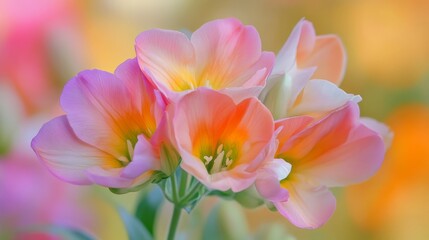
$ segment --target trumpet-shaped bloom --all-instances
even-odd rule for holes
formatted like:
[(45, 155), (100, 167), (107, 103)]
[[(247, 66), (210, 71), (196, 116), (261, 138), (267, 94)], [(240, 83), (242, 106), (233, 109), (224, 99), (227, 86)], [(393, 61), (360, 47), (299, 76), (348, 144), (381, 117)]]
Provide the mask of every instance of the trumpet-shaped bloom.
[(290, 36), (277, 56), (275, 65), (273, 71), (263, 92), (260, 96), (264, 103), (272, 112), (275, 119), (279, 119), (290, 116), (303, 115), (309, 115), (318, 116), (344, 105), (347, 101), (352, 100), (356, 102), (360, 101), (360, 97), (348, 94), (342, 90), (337, 86), (341, 83), (345, 69), (346, 55), (341, 41), (337, 36), (331, 35), (316, 36), (315, 31), (311, 23), (305, 20), (301, 20), (295, 27)]
[(256, 98), (249, 98), (238, 103), (234, 102), (229, 96), (206, 88), (200, 88), (186, 95), (178, 101), (173, 110), (169, 110), (169, 114), (174, 111), (174, 117), (172, 122), (178, 151), (182, 157), (182, 168), (210, 188), (224, 191), (230, 189), (235, 192), (243, 190), (253, 184), (258, 169), (269, 159), (273, 157), (275, 150), (274, 123), (271, 114)]
[[(279, 144), (275, 155), (275, 159), (281, 159), (291, 164), (291, 169), (287, 177), (272, 175), (263, 174), (256, 182), (256, 186), (261, 195), (273, 202), (280, 213), (291, 221), (296, 226), (304, 228), (316, 228), (325, 223), (332, 214), (335, 208), (335, 199), (328, 188), (347, 185), (360, 182), (372, 176), (382, 163), (385, 151), (385, 146), (382, 136), (364, 125), (359, 118), (359, 109), (356, 103), (350, 102), (345, 106), (319, 120), (306, 116), (288, 118), (276, 121), (275, 127), (280, 130), (278, 137)], [(271, 172), (275, 173), (276, 169)]]
[(37, 155), (53, 174), (66, 181), (77, 184), (89, 184), (94, 183), (108, 187), (119, 188), (133, 187), (145, 182), (151, 175), (153, 171), (160, 169), (159, 150), (153, 143), (152, 139), (160, 139), (156, 136), (164, 124), (160, 126), (165, 106), (162, 96), (156, 91), (152, 87), (141, 72), (135, 59), (124, 62), (119, 66), (113, 74), (97, 70), (83, 71), (67, 83), (61, 97), (61, 104), (66, 114), (56, 118), (45, 124), (32, 142), (32, 146)]
[(240, 21), (231, 18), (212, 21), (205, 24), (193, 33), (189, 39), (184, 33), (175, 31), (156, 29), (143, 32), (136, 38), (136, 51), (140, 67), (146, 74), (150, 75), (157, 87), (171, 99), (175, 99), (188, 91), (201, 87), (207, 87), (224, 92), (232, 96), (237, 100), (252, 96), (257, 96), (265, 85), (266, 79), (272, 69), (274, 61), (274, 54), (261, 51), (261, 44), (259, 36), (255, 28), (251, 26), (244, 26)]

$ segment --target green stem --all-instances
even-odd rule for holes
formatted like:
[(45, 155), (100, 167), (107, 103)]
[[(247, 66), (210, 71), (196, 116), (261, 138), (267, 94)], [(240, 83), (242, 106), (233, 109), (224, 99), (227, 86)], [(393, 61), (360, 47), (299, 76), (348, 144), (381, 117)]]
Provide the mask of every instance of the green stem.
[(180, 217), (182, 208), (180, 206), (176, 205), (175, 204), (174, 209), (172, 219), (171, 219), (169, 231), (167, 240), (174, 240), (175, 235), (178, 224)]
[(182, 198), (185, 194), (187, 186), (188, 174), (186, 171), (182, 170), (181, 173), (181, 178), (179, 190), (179, 197)]
[(177, 189), (176, 174), (172, 174), (170, 178), (171, 178), (172, 195), (173, 195), (172, 197), (174, 201), (175, 204), (180, 198), (179, 199), (179, 195)]
[(198, 191), (201, 186), (200, 184), (195, 184), (188, 193), (183, 199), (181, 199), (182, 202), (186, 202), (189, 201), (189, 198), (190, 200), (197, 191)]

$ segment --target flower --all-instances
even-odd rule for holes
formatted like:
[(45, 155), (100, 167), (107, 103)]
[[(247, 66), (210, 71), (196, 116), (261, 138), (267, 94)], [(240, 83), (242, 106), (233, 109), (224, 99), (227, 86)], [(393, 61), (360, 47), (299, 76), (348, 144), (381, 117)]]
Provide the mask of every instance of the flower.
[[(64, 73), (83, 61), (79, 38), (80, 34), (77, 21), (78, 15), (75, 2), (68, 0), (53, 1), (47, 0), (34, 1), (24, 0), (6, 0), (0, 2), (0, 81), (11, 85), (18, 94), (26, 114), (33, 114), (52, 103), (51, 99), (55, 94), (55, 81)], [(60, 57), (67, 52), (67, 59), (73, 64), (65, 64)], [(61, 43), (61, 48), (52, 49)], [(65, 37), (67, 42), (62, 42)], [(55, 71), (59, 71), (57, 76)]]
[(157, 87), (169, 98), (173, 100), (198, 87), (207, 87), (227, 93), (237, 100), (258, 95), (264, 86), (267, 78), (271, 71), (274, 61), (274, 54), (269, 52), (261, 52), (261, 45), (259, 36), (255, 28), (251, 26), (244, 26), (240, 21), (231, 18), (212, 21), (205, 24), (193, 33), (189, 39), (184, 33), (175, 31), (156, 29), (145, 31), (136, 38), (136, 51), (140, 67), (150, 78)]
[[(275, 154), (275, 159), (281, 159), (291, 164), (291, 170), (285, 179), (275, 174), (267, 175), (266, 173), (269, 168), (262, 172), (256, 183), (256, 187), (262, 196), (273, 202), (278, 211), (295, 225), (304, 228), (316, 228), (324, 224), (333, 213), (335, 206), (335, 199), (328, 188), (347, 185), (360, 182), (367, 179), (374, 174), (381, 164), (385, 153), (385, 146), (382, 136), (364, 125), (359, 118), (359, 109), (356, 103), (350, 102), (343, 107), (318, 120), (308, 116), (293, 117), (276, 121), (275, 128), (280, 131), (277, 137), (279, 145)], [(271, 172), (276, 173), (278, 169), (274, 168)]]
[(66, 85), (61, 97), (61, 104), (66, 114), (56, 118), (45, 124), (32, 142), (32, 147), (42, 162), (57, 176), (66, 181), (77, 184), (89, 184), (94, 183), (113, 188), (127, 188), (137, 186), (147, 181), (155, 170), (161, 170), (159, 146), (154, 145), (154, 142), (160, 142), (158, 134), (165, 132), (162, 118), (164, 113), (165, 103), (162, 97), (150, 84), (140, 71), (136, 60), (132, 59), (125, 62), (119, 66), (113, 74), (98, 70), (89, 70), (81, 72)]
[[(27, 232), (36, 226), (51, 224), (60, 225), (92, 232), (95, 218), (90, 215), (96, 213), (92, 210), (79, 203), (88, 197), (84, 189), (75, 187), (58, 180), (51, 175), (35, 160), (33, 155), (29, 155), (24, 151), (15, 149), (10, 153), (0, 158), (0, 238), (9, 236), (18, 239), (31, 239)], [(21, 238), (23, 234), (28, 238)]]
[(319, 116), (344, 105), (351, 100), (357, 102), (361, 100), (360, 96), (356, 96), (345, 92), (338, 87), (342, 80), (345, 71), (346, 55), (341, 41), (336, 35), (328, 35), (316, 36), (312, 23), (302, 19), (294, 28), (289, 38), (280, 51), (277, 56), (275, 65), (264, 90), (260, 96), (260, 98), (271, 111), (275, 119), (281, 119), (289, 116), (306, 115)]
[(256, 98), (249, 98), (237, 103), (229, 96), (207, 88), (200, 88), (182, 97), (168, 112), (173, 116), (172, 124), (178, 152), (182, 157), (181, 167), (209, 188), (225, 191), (230, 189), (235, 192), (241, 191), (253, 184), (255, 179), (258, 168), (262, 166), (264, 162), (273, 157), (275, 148), (274, 129), (274, 124), (271, 114)]

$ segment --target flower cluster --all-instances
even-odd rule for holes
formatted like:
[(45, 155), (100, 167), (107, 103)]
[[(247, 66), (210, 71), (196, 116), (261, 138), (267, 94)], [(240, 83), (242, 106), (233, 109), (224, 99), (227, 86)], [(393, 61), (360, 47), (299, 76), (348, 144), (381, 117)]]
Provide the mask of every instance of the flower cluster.
[[(236, 19), (222, 19), (206, 23), (190, 36), (176, 31), (155, 29), (143, 32), (136, 39), (136, 57), (121, 64), (113, 74), (98, 70), (84, 70), (66, 84), (61, 97), (61, 105), (66, 113), (45, 124), (32, 142), (32, 146), (39, 158), (53, 174), (65, 181), (76, 184), (96, 184), (120, 191), (136, 190), (150, 183), (157, 183), (165, 187), (165, 182), (175, 177), (178, 169), (192, 176), (194, 180), (208, 191), (237, 193), (255, 187), (259, 195), (296, 226), (304, 228), (316, 228), (325, 223), (335, 210), (335, 199), (328, 188), (357, 183), (369, 178), (380, 166), (384, 157), (389, 133), (381, 123), (360, 119), (358, 103), (361, 96), (346, 93), (338, 87), (343, 78), (346, 58), (341, 40), (333, 35), (316, 36), (312, 23), (305, 20), (299, 22), (278, 54), (262, 51), (259, 35), (254, 27), (244, 25)], [(193, 199), (185, 196), (181, 201)]]

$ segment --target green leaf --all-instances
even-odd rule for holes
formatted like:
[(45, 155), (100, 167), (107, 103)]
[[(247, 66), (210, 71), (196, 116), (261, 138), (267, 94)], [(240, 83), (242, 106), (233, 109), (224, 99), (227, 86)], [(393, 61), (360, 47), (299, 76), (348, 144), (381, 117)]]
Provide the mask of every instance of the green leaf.
[(144, 192), (141, 196), (137, 206), (135, 214), (136, 218), (140, 220), (140, 221), (152, 236), (154, 236), (155, 227), (155, 223), (158, 211), (164, 200), (162, 191), (157, 187), (153, 187), (150, 191)]
[(254, 186), (252, 186), (247, 189), (243, 191), (239, 192), (235, 194), (234, 199), (243, 206), (247, 208), (255, 208), (260, 206), (264, 204), (265, 200), (261, 198), (256, 189)]
[(226, 191), (212, 190), (207, 194), (210, 196), (216, 196), (220, 197), (224, 199), (230, 200), (234, 198), (235, 194), (235, 193), (230, 190)]
[(120, 194), (125, 194), (131, 192), (136, 192), (140, 190), (149, 184), (147, 183), (146, 183), (130, 188), (109, 188), (110, 191), (115, 194), (122, 195)]
[(128, 235), (128, 239), (131, 240), (139, 240), (143, 239), (146, 240), (151, 240), (153, 239), (149, 232), (148, 231), (140, 222), (140, 221), (130, 214), (123, 208), (119, 207), (118, 211), (122, 219)]
[(189, 188), (196, 188), (196, 191), (192, 193), (186, 193), (188, 194), (186, 199), (187, 200), (182, 203), (183, 205), (184, 210), (189, 214), (194, 208), (199, 201), (205, 196), (207, 192), (207, 188), (205, 186), (198, 182), (194, 183), (196, 184), (189, 184), (192, 186)]

